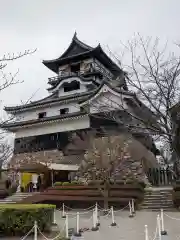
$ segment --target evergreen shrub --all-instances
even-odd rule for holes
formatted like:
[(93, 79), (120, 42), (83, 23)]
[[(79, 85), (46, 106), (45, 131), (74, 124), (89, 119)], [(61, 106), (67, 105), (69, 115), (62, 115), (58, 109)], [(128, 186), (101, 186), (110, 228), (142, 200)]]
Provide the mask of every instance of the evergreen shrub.
[(41, 231), (43, 232), (47, 232), (51, 230), (52, 220), (53, 222), (53, 214), (55, 207), (54, 205), (42, 204), (0, 204), (0, 235), (3, 236), (23, 236), (29, 232), (33, 227), (34, 226), (34, 222), (37, 221), (38, 226)]
[(73, 181), (71, 182), (56, 182), (55, 181), (54, 186), (68, 186), (81, 185), (85, 185), (81, 182), (77, 181)]

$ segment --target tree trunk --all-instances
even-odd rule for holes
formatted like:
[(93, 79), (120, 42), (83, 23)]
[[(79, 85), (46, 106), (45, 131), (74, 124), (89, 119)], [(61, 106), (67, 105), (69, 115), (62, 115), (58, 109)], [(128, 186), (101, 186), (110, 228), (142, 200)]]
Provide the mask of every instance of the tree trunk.
[(103, 195), (104, 199), (104, 209), (108, 209), (109, 205), (108, 207), (108, 203), (109, 191), (110, 187), (108, 182), (105, 182), (104, 185)]
[(104, 209), (106, 209), (107, 211), (108, 207), (108, 202), (109, 190), (108, 189), (104, 189), (103, 198), (104, 196)]

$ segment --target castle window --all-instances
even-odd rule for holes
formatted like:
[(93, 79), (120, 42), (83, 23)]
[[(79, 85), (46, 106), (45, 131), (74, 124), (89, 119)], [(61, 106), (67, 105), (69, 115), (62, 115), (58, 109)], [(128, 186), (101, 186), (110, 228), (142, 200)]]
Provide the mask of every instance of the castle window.
[(38, 114), (38, 118), (41, 119), (45, 117), (46, 117), (46, 112), (42, 112)]
[(77, 81), (73, 81), (69, 83), (64, 83), (64, 92), (67, 92), (80, 89), (80, 83)]
[(68, 113), (69, 111), (69, 109), (67, 108), (62, 108), (64, 109), (60, 109), (60, 114), (63, 115)]
[(80, 112), (84, 112), (85, 111), (84, 107), (80, 107)]
[(77, 64), (73, 64), (70, 66), (71, 70), (72, 73), (76, 73), (80, 72), (80, 63), (75, 63)]

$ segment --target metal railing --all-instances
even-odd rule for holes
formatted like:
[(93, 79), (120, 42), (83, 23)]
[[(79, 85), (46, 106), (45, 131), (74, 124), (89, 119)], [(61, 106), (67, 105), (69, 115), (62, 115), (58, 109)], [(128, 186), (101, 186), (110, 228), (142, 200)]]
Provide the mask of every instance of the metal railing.
[(79, 76), (85, 74), (85, 72), (81, 71), (77, 72), (64, 72), (60, 74), (57, 76), (48, 78), (49, 83), (54, 82), (63, 78), (66, 77)]

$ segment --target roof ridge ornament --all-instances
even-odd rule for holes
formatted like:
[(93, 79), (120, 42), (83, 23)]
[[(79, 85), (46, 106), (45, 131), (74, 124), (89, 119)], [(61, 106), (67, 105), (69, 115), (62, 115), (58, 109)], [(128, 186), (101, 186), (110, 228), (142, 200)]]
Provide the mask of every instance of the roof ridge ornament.
[(73, 39), (77, 39), (77, 33), (76, 30), (73, 36)]

